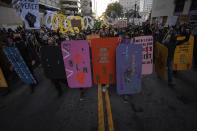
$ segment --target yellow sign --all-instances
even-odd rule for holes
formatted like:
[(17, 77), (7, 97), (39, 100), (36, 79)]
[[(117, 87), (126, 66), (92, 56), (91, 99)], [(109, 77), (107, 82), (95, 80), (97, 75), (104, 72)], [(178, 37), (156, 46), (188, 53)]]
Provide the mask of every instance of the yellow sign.
[(1, 68), (0, 69), (0, 87), (8, 87), (7, 83), (4, 76)]
[(71, 21), (74, 20), (80, 20), (81, 22), (81, 28), (82, 30), (85, 29), (85, 24), (83, 18), (79, 16), (74, 16), (70, 18), (72, 19), (68, 19), (65, 15), (61, 14), (57, 14), (53, 17), (52, 22), (52, 26), (54, 30), (56, 30), (60, 29), (61, 34), (62, 33), (65, 33), (69, 31), (72, 33), (79, 33), (80, 31), (78, 27), (72, 27), (71, 25)]
[(65, 32), (69, 31), (70, 27), (69, 29), (70, 25), (70, 20), (68, 20), (66, 16), (61, 14), (56, 14), (53, 18), (52, 22), (52, 26), (54, 30), (58, 30), (59, 27), (61, 33), (65, 33)]
[(71, 21), (75, 19), (77, 20), (81, 20), (81, 27), (83, 31), (85, 28), (85, 24), (83, 18), (79, 16), (74, 16), (69, 20)]
[(98, 20), (99, 21), (101, 22), (101, 27), (100, 28), (104, 27), (102, 26), (105, 25), (107, 29), (109, 26), (109, 24), (107, 24), (106, 19), (110, 18), (104, 14), (101, 14), (103, 15), (99, 17)]
[(168, 48), (158, 42), (157, 41), (156, 46), (155, 59), (156, 57), (155, 62), (155, 69), (157, 74), (161, 79), (165, 80), (166, 76), (166, 68), (167, 64), (168, 52)]
[[(194, 37), (192, 36), (191, 35), (189, 41), (182, 44), (176, 47), (174, 55), (174, 63), (173, 70), (190, 70), (192, 67), (193, 50), (194, 46)], [(182, 40), (186, 37), (178, 37), (177, 40)]]
[[(79, 27), (76, 26), (76, 25), (72, 25), (72, 20), (76, 24), (76, 21), (74, 20), (80, 20), (80, 25), (78, 25), (83, 30), (88, 27), (88, 26), (93, 27), (94, 22), (92, 18), (90, 17), (91, 18), (91, 22), (92, 26), (88, 23), (89, 21), (88, 22), (88, 17), (85, 17), (83, 18), (79, 16), (73, 16), (69, 17), (68, 15), (68, 17), (62, 14), (55, 14), (57, 15), (53, 16), (52, 23), (52, 28), (57, 31), (59, 28), (59, 30), (61, 33), (65, 33), (69, 31), (69, 32), (74, 33), (79, 33), (80, 31)], [(106, 20), (110, 18), (104, 14), (98, 18), (98, 21), (102, 22), (101, 23), (100, 29), (101, 28), (105, 25), (106, 28), (110, 27), (109, 26), (108, 20)], [(84, 18), (85, 20), (86, 18), (86, 26), (85, 23)]]
[(86, 36), (86, 40), (87, 40), (91, 48), (91, 40), (94, 39), (99, 38), (101, 37), (97, 34), (91, 34), (93, 35), (88, 35)]

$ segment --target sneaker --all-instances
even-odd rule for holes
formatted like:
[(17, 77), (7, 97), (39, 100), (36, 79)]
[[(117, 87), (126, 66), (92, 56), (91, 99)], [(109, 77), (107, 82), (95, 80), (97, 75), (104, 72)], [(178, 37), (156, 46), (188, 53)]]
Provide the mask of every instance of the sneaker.
[(123, 99), (123, 101), (126, 105), (128, 102), (128, 100), (127, 99)]
[(84, 93), (82, 91), (80, 94), (80, 101), (84, 101)]
[(102, 91), (105, 92), (108, 87), (109, 89), (109, 84), (106, 84), (106, 85), (102, 87)]
[(87, 101), (87, 98), (83, 96), (82, 98), (81, 96), (79, 100), (82, 101)]
[(84, 99), (85, 98), (80, 98), (80, 101), (83, 101)]
[(105, 92), (106, 90), (105, 86), (104, 88), (103, 86), (102, 91)]
[(128, 103), (128, 95), (124, 95), (123, 98), (124, 103)]
[(168, 82), (168, 86), (172, 87), (177, 85), (175, 83), (171, 81), (172, 82)]

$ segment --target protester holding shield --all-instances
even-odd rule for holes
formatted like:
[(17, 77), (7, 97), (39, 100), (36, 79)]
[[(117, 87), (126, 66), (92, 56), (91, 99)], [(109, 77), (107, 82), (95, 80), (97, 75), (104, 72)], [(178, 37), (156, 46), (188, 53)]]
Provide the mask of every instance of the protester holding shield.
[(175, 29), (176, 28), (172, 28), (171, 32), (168, 35), (164, 41), (164, 45), (168, 48), (168, 57), (167, 61), (168, 73), (168, 85), (171, 86), (175, 86), (175, 84), (173, 80), (173, 65), (174, 53), (177, 45), (183, 44), (185, 42), (189, 40), (189, 35), (187, 32), (186, 37), (184, 40), (177, 40), (177, 33)]

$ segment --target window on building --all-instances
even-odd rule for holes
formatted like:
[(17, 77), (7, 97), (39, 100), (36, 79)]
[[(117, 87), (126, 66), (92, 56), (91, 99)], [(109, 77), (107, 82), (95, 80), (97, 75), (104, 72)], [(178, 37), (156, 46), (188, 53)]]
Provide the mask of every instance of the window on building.
[(184, 7), (185, 3), (185, 0), (175, 0), (175, 11), (173, 12), (183, 12)]
[(197, 10), (197, 0), (192, 0), (192, 4), (191, 5), (190, 10)]
[(92, 7), (92, 2), (90, 2), (90, 7)]

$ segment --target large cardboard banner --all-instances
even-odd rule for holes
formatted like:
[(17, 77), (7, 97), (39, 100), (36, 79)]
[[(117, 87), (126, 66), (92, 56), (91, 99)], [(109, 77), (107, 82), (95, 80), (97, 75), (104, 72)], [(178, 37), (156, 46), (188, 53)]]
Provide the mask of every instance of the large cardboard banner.
[(23, 18), (25, 23), (26, 29), (40, 29), (40, 24), (39, 9), (39, 5), (38, 0), (21, 0), (21, 2), (22, 14), (21, 14)]
[(142, 74), (145, 75), (152, 74), (153, 70), (153, 37), (151, 36), (141, 36), (139, 37), (135, 37), (134, 40), (134, 44), (142, 44), (143, 50), (142, 65)]
[(75, 41), (63, 41), (61, 44), (62, 51), (64, 63), (66, 73), (67, 77), (68, 84), (70, 88), (87, 88), (92, 86), (91, 68), (90, 61), (89, 46), (87, 41), (85, 40), (79, 40)]
[(116, 64), (115, 60), (116, 56), (116, 48), (119, 43), (119, 38), (117, 37), (115, 38), (102, 38), (94, 39), (91, 41), (92, 45), (92, 57), (93, 69), (94, 83), (97, 84), (114, 84), (116, 81)]
[(4, 76), (2, 69), (0, 67), (0, 87), (8, 87), (8, 85)]
[[(84, 30), (85, 29), (85, 25), (84, 20), (81, 16), (71, 16), (69, 19), (71, 23), (71, 25), (73, 28), (77, 28), (77, 30)], [(79, 33), (79, 32), (78, 31), (78, 33)]]
[(36, 84), (36, 80), (35, 79), (31, 73), (29, 69), (23, 59), (20, 53), (16, 47), (6, 47), (8, 48), (3, 48), (3, 50), (9, 61), (13, 66), (16, 72), (22, 81), (27, 84)]
[(91, 34), (93, 35), (88, 35), (87, 34), (86, 39), (90, 45), (91, 48), (91, 40), (96, 38), (100, 38), (101, 37), (97, 34)]
[(168, 55), (168, 48), (158, 42), (156, 43), (155, 58), (155, 70), (157, 74), (161, 79), (165, 80), (166, 78), (166, 70)]
[(168, 19), (166, 23), (166, 25), (172, 26), (176, 25), (178, 18), (178, 16), (170, 16), (172, 17)]
[(50, 11), (46, 11), (46, 15), (45, 13), (43, 20), (44, 18), (43, 22), (44, 21), (43, 23), (50, 29), (54, 29), (52, 27), (52, 23), (53, 17), (58, 13)]
[(64, 65), (61, 49), (61, 47), (57, 46), (43, 46), (40, 51), (41, 53), (41, 60), (42, 66), (44, 70), (44, 72), (47, 78), (52, 79), (66, 79), (66, 73), (65, 75)]
[[(176, 47), (174, 55), (174, 64), (173, 69), (176, 70), (190, 70), (192, 67), (193, 52), (194, 44), (194, 37), (192, 36), (191, 35), (189, 41), (182, 44)], [(184, 39), (184, 37), (179, 37), (176, 39)]]
[(142, 45), (141, 45), (122, 44), (118, 46), (116, 50), (116, 63), (117, 81), (117, 93), (121, 95), (124, 94), (133, 94), (138, 93), (141, 91), (141, 87), (142, 61)]
[(85, 26), (86, 31), (88, 28), (93, 29), (94, 25), (94, 19), (92, 17), (88, 16), (84, 16), (83, 18)]

